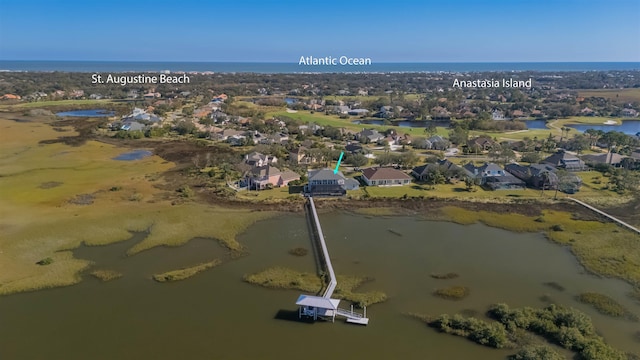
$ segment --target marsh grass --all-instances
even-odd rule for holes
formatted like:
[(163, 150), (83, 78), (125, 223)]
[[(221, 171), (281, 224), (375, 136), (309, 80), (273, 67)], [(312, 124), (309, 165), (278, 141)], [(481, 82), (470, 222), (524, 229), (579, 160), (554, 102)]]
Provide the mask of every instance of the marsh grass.
[(300, 256), (298, 257), (306, 256), (308, 253), (308, 249), (301, 247), (297, 247), (289, 250), (288, 253), (294, 256)]
[[(315, 294), (319, 294), (324, 287), (322, 279), (318, 276), (311, 273), (301, 272), (287, 268), (281, 267), (273, 267), (254, 274), (245, 275), (243, 279), (247, 282), (252, 284), (274, 289), (293, 289)], [(372, 278), (353, 276), (337, 275), (337, 285), (333, 297), (350, 301), (361, 307), (372, 305), (386, 300), (386, 294), (380, 291), (371, 291), (363, 293), (353, 291), (365, 283), (372, 281)]]
[(544, 285), (558, 291), (564, 291), (565, 289), (566, 288), (556, 282), (545, 282)]
[(119, 272), (112, 270), (95, 270), (90, 272), (90, 275), (104, 282), (114, 280), (119, 278), (123, 276), (123, 274)]
[(170, 282), (184, 280), (204, 271), (217, 266), (223, 262), (218, 259), (212, 261), (181, 269), (166, 272), (158, 274), (154, 274), (152, 277), (155, 281), (160, 282)]
[(436, 289), (433, 294), (438, 297), (450, 300), (461, 300), (467, 297), (470, 293), (469, 288), (461, 286), (451, 286), (451, 287)]
[(631, 313), (623, 306), (610, 297), (603, 294), (592, 292), (586, 292), (581, 294), (577, 297), (580, 302), (591, 305), (600, 313), (614, 317), (625, 317), (629, 319), (637, 321), (638, 317), (634, 314)]
[(454, 279), (459, 277), (459, 275), (458, 273), (450, 272), (448, 273), (431, 273), (430, 275), (432, 278), (441, 280)]
[(372, 207), (368, 208), (363, 208), (355, 209), (354, 212), (361, 215), (372, 216), (388, 216), (397, 215), (398, 213), (399, 212), (394, 209), (389, 207)]

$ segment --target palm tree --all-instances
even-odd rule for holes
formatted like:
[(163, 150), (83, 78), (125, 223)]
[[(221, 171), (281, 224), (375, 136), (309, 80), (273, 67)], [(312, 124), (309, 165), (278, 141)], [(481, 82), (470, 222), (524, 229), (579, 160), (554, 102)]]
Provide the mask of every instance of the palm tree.
[(545, 171), (546, 172), (542, 172), (540, 175), (542, 179), (541, 194), (541, 196), (543, 196), (545, 188), (549, 182), (549, 173)]

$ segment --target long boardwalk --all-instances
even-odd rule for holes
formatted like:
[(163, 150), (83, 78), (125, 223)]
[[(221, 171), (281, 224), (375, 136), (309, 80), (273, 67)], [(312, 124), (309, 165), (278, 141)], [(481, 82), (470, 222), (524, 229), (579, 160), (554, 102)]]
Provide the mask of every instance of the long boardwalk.
[(326, 269), (329, 275), (329, 282), (325, 291), (323, 295), (324, 298), (331, 298), (337, 284), (337, 282), (329, 254), (324, 237), (315, 206), (314, 202), (312, 197), (309, 197), (309, 205), (318, 235), (318, 239), (320, 243), (322, 251)]
[(338, 315), (346, 318), (347, 322), (365, 325), (367, 325), (369, 320), (366, 316), (366, 306), (363, 315), (353, 311), (353, 307), (349, 310), (336, 307), (339, 300), (331, 299), (331, 297), (337, 285), (337, 281), (325, 240), (314, 203), (313, 198), (309, 196), (309, 207), (313, 220), (313, 221), (322, 252), (325, 268), (329, 276), (329, 281), (323, 294), (322, 298), (329, 302), (333, 302), (336, 301), (336, 306), (325, 314), (333, 316)]
[(640, 229), (637, 228), (602, 211), (588, 204), (574, 198), (569, 197), (567, 198), (585, 207), (606, 217), (619, 224), (639, 234), (640, 234)]

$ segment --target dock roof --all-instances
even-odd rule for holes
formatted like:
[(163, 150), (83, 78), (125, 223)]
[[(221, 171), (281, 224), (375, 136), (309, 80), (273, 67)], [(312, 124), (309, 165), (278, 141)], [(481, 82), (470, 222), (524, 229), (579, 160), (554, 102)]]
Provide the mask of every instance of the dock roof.
[(334, 299), (316, 296), (308, 295), (303, 295), (299, 296), (298, 300), (296, 301), (296, 305), (303, 306), (307, 306), (319, 308), (336, 310), (340, 301), (339, 299)]

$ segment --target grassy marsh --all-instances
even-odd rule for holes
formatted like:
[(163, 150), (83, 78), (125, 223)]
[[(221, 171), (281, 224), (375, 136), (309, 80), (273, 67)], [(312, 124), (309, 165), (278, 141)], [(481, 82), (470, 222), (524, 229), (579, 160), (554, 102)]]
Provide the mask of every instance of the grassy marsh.
[(155, 281), (160, 282), (170, 282), (183, 280), (191, 277), (199, 273), (219, 265), (223, 262), (217, 258), (212, 261), (185, 268), (170, 271), (158, 274), (154, 274), (152, 277)]
[[(73, 258), (69, 250), (82, 245), (103, 245), (129, 239), (132, 232), (149, 231), (149, 236), (128, 251), (129, 255), (157, 246), (179, 246), (196, 237), (215, 238), (230, 250), (239, 251), (243, 249), (235, 237), (256, 221), (273, 216), (273, 212), (259, 212), (246, 209), (225, 209), (191, 202), (172, 206), (171, 197), (176, 195), (162, 190), (163, 180), (157, 175), (176, 166), (157, 156), (151, 156), (134, 162), (118, 161), (111, 159), (128, 150), (90, 140), (79, 146), (71, 146), (60, 143), (40, 144), (42, 140), (55, 139), (60, 135), (50, 125), (40, 122), (17, 122), (0, 118), (0, 196), (3, 200), (0, 204), (0, 294), (5, 294), (75, 284), (81, 280), (80, 273), (90, 265), (87, 261)], [(91, 194), (93, 204), (79, 205), (68, 202), (80, 194)], [(54, 261), (48, 266), (39, 266), (35, 262), (49, 257)], [(58, 185), (53, 187), (41, 185), (54, 182)], [(133, 195), (138, 201), (129, 201)]]
[(603, 294), (592, 292), (586, 292), (581, 294), (577, 297), (579, 301), (592, 306), (599, 312), (603, 314), (615, 317), (625, 317), (637, 321), (638, 317), (634, 314), (630, 313), (626, 308), (608, 296)]
[(95, 270), (91, 272), (90, 271), (90, 275), (104, 282), (114, 280), (119, 278), (123, 276), (123, 274), (119, 272), (112, 270)]
[[(252, 284), (274, 289), (293, 289), (315, 294), (320, 293), (324, 285), (321, 278), (315, 274), (304, 272), (300, 272), (292, 269), (281, 267), (272, 267), (254, 274), (249, 274), (244, 276), (245, 281)], [(361, 307), (366, 306), (385, 301), (386, 299), (386, 294), (380, 291), (372, 291), (361, 293), (353, 291), (365, 283), (373, 280), (369, 278), (355, 276), (337, 275), (337, 285), (333, 297), (350, 301)]]
[(435, 290), (433, 294), (439, 297), (450, 300), (461, 300), (467, 297), (470, 293), (469, 288), (461, 286), (450, 286), (452, 287), (440, 288)]

